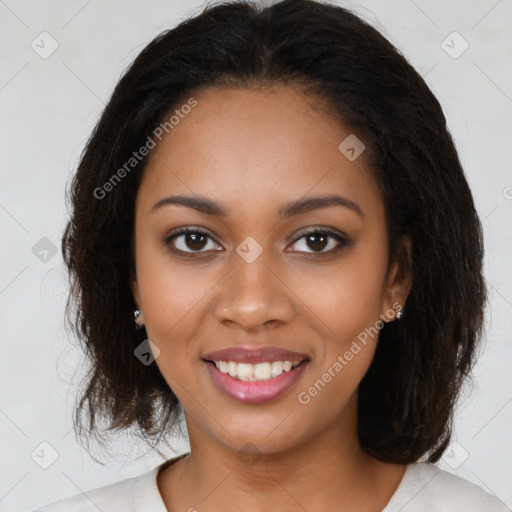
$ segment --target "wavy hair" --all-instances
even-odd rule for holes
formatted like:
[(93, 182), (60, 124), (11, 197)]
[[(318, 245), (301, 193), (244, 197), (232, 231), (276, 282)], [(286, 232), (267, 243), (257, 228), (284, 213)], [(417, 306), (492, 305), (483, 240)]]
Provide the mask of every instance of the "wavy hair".
[(133, 313), (135, 305), (130, 284), (135, 272), (133, 236), (135, 201), (148, 157), (141, 158), (106, 195), (97, 192), (143, 146), (159, 124), (195, 90), (205, 87), (253, 87), (289, 84), (323, 99), (337, 117), (365, 142), (369, 165), (384, 197), (390, 256), (396, 255), (397, 241), (405, 234), (412, 240), (411, 259), (403, 262), (411, 272), (413, 284), (404, 309), (404, 319), (383, 325), (372, 364), (359, 385), (359, 444), (369, 455), (386, 462), (408, 464), (422, 459), (436, 463), (450, 442), (454, 409), (464, 381), (470, 376), (483, 327), (483, 312), (487, 297), (482, 271), (483, 249), (482, 227), (440, 103), (406, 58), (376, 29), (346, 8), (313, 0), (285, 0), (266, 7), (250, 1), (221, 2), (204, 8), (200, 13), (155, 37), (139, 54), (120, 79), (82, 153), (68, 193), (73, 211), (62, 236), (62, 252), (71, 283), (65, 318), (84, 350), (90, 365), (74, 410), (74, 426), (80, 438), (101, 438), (100, 419), (106, 422), (104, 433), (132, 428), (147, 442), (160, 442), (178, 423), (180, 404), (155, 364), (145, 366), (132, 354), (147, 334), (134, 329)]

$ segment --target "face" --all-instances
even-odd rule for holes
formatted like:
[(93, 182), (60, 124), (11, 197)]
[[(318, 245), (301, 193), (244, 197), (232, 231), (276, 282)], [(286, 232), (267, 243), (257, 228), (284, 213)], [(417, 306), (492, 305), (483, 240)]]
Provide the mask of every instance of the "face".
[[(270, 90), (205, 88), (192, 95), (198, 103), (153, 149), (137, 196), (135, 233), (136, 277), (132, 284), (136, 304), (142, 309), (148, 337), (160, 351), (155, 363), (184, 407), (191, 442), (201, 437), (237, 451), (249, 444), (263, 453), (276, 453), (307, 442), (329, 429), (336, 429), (354, 419), (358, 384), (366, 373), (375, 351), (381, 315), (395, 319), (394, 303), (403, 305), (409, 288), (398, 263), (392, 262), (387, 273), (388, 248), (383, 197), (368, 169), (364, 151), (357, 159), (348, 159), (338, 146), (352, 133), (322, 109), (322, 100), (281, 85)], [(339, 196), (336, 200), (322, 204), (313, 198)], [(178, 201), (171, 196), (188, 196), (197, 202)], [(198, 231), (187, 235), (185, 228)]]

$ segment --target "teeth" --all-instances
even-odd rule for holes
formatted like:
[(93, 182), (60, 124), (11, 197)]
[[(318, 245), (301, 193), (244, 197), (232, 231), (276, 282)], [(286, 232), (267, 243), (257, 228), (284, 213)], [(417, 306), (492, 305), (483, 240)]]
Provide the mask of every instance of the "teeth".
[(253, 365), (251, 364), (247, 364), (239, 363), (237, 366), (237, 374), (239, 379), (242, 380), (249, 380), (250, 377), (254, 377), (253, 370)]
[(256, 364), (238, 363), (231, 361), (214, 361), (216, 366), (222, 373), (226, 373), (233, 377), (243, 381), (260, 381), (272, 379), (280, 375), (283, 371), (287, 372), (299, 365), (301, 361), (281, 361), (265, 362)]
[[(236, 362), (228, 362), (228, 372), (230, 376), (235, 377), (237, 376), (237, 370), (238, 366)], [(218, 368), (217, 362), (215, 362), (215, 363)]]
[(276, 361), (271, 363), (271, 374), (272, 378), (276, 377), (282, 373), (283, 369), (284, 363), (280, 361)]

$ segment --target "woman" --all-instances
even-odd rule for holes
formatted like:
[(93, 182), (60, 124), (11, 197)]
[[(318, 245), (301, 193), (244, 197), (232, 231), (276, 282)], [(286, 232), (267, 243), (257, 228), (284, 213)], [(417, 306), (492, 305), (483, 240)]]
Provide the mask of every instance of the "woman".
[(505, 504), (473, 484), (434, 466), (450, 444), (452, 414), (462, 385), (472, 369), (481, 334), (486, 293), (482, 272), (483, 246), (480, 221), (440, 105), (417, 72), (381, 34), (346, 9), (310, 0), (286, 0), (266, 8), (242, 1), (218, 4), (157, 37), (143, 50), (120, 81), (84, 151), (72, 187), (72, 217), (63, 235), (63, 254), (71, 276), (70, 303), (76, 301), (76, 314), (71, 323), (91, 360), (91, 371), (75, 417), (78, 432), (86, 438), (98, 433), (98, 420), (106, 420), (110, 431), (135, 427), (147, 442), (165, 441), (184, 412), (191, 452), (171, 459), (146, 474), (48, 505), (39, 510), (231, 511), (236, 510), (337, 510), (365, 512), (432, 511), (507, 511)]

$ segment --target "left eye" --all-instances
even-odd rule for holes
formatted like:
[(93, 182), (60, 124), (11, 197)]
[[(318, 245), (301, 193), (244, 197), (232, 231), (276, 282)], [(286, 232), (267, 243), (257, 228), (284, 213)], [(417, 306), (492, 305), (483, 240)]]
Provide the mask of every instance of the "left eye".
[[(312, 252), (299, 250), (299, 252), (309, 252), (310, 254), (319, 253), (319, 254), (332, 253), (336, 252), (347, 244), (347, 240), (339, 234), (329, 230), (315, 229), (304, 234), (294, 242), (293, 246), (297, 244), (302, 240), (305, 240), (305, 244), (314, 249)], [(326, 245), (331, 246), (329, 250), (324, 250)], [(331, 238), (331, 243), (326, 242)], [(332, 242), (334, 238), (336, 242)]]

